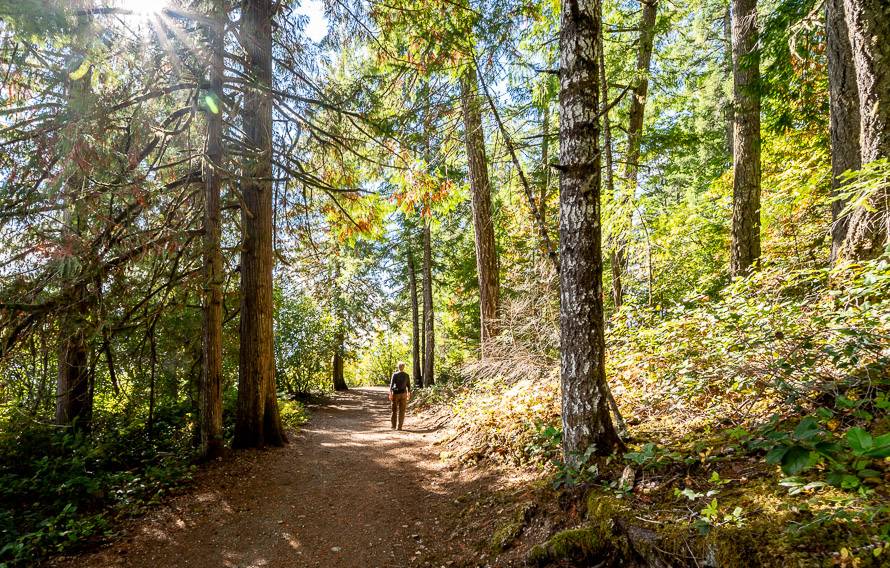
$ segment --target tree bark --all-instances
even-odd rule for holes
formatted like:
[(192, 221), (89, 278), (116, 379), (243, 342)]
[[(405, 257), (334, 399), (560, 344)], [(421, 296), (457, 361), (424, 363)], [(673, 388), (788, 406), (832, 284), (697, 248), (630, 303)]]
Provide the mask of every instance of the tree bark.
[[(725, 48), (724, 57), (724, 64), (725, 80), (731, 80), (733, 72), (732, 27), (732, 20), (731, 7), (727, 5), (723, 21), (723, 36)], [(723, 104), (724, 108), (725, 131), (727, 155), (731, 161), (734, 154), (734, 118), (733, 101), (731, 96), (724, 98)]]
[(839, 176), (846, 171), (859, 169), (860, 163), (859, 131), (860, 127), (859, 98), (852, 52), (843, 4), (843, 0), (826, 0), (826, 45), (828, 68), (832, 178), (832, 194), (834, 198), (831, 205), (832, 219), (832, 227), (831, 262), (836, 260), (847, 234), (848, 217), (841, 215), (847, 204), (838, 198), (842, 183)]
[[(59, 425), (74, 426), (78, 429), (88, 430), (90, 425), (91, 403), (89, 381), (87, 329), (88, 323), (87, 313), (88, 291), (82, 278), (69, 278), (76, 283), (67, 286), (69, 309), (60, 317), (59, 330), (58, 360), (55, 421)], [(79, 199), (84, 179), (79, 170), (79, 166), (75, 165), (76, 171), (65, 181), (68, 204), (63, 230), (63, 237), (69, 247), (75, 247), (79, 239), (81, 220)], [(69, 121), (74, 124), (83, 113), (88, 102), (92, 73), (91, 69), (78, 79), (74, 79), (71, 74), (66, 74)], [(87, 36), (91, 20), (84, 15), (77, 24), (76, 42)], [(76, 44), (70, 66), (71, 71), (79, 69), (84, 57)]]
[(206, 103), (207, 131), (206, 153), (204, 167), (204, 232), (203, 250), (204, 272), (204, 315), (203, 360), (199, 398), (200, 420), (200, 453), (206, 460), (218, 457), (223, 450), (221, 383), (222, 379), (223, 265), (221, 245), (221, 198), (223, 147), (223, 108), (224, 40), (227, 15), (224, 0), (214, 0), (211, 17), (213, 21), (210, 40), (211, 53), (209, 90)]
[[(636, 69), (637, 75), (629, 110), (627, 150), (623, 175), (623, 205), (629, 204), (635, 197), (638, 185), (639, 165), (642, 134), (648, 90), (648, 77), (650, 69), (657, 12), (657, 0), (641, 0), (641, 18), (639, 26), (640, 32), (638, 44)], [(627, 261), (627, 234), (616, 234), (616, 244), (611, 256), (612, 280), (613, 284), (612, 295), (616, 308), (620, 308), (623, 303), (622, 275), (625, 270)], [(628, 219), (628, 232), (632, 224)]]
[(240, 345), (238, 402), (234, 446), (239, 448), (281, 445), (286, 441), (278, 410), (274, 371), (272, 274), (273, 268), (272, 107), (272, 0), (243, 0), (241, 7), (241, 41), (246, 57), (246, 71), (251, 78), (245, 89), (243, 107), (243, 125), (248, 153), (245, 158), (241, 188), (243, 201), (242, 214)]
[(469, 174), (480, 304), (480, 335), (483, 359), (489, 347), (490, 341), (498, 332), (499, 277), (498, 270), (498, 262), (491, 208), (491, 191), (479, 100), (477, 95), (478, 81), (475, 65), (470, 64), (460, 80), (461, 100)]
[(411, 304), (412, 322), (412, 366), (414, 385), (420, 389), (423, 385), (421, 365), (420, 325), (419, 318), (419, 309), (417, 293), (417, 284), (416, 271), (413, 250), (409, 244), (407, 257), (408, 265), (409, 291)]
[(860, 128), (859, 98), (852, 52), (843, 4), (843, 0), (826, 0), (826, 45), (828, 68), (832, 178), (832, 194), (835, 198), (831, 205), (832, 219), (832, 234), (831, 257), (832, 263), (836, 260), (847, 234), (848, 217), (841, 215), (846, 206), (845, 202), (837, 198), (842, 186), (839, 176), (847, 171), (860, 169), (860, 148), (859, 144)]
[[(878, 159), (890, 157), (890, 7), (885, 0), (843, 0), (855, 68), (859, 99), (860, 119), (860, 161), (863, 166)], [(839, 257), (860, 261), (878, 257), (883, 253), (890, 237), (890, 188), (883, 186), (876, 189), (869, 198), (869, 206), (856, 209), (850, 216), (847, 235), (840, 252)]]
[(541, 174), (538, 207), (539, 215), (544, 222), (546, 230), (547, 206), (547, 199), (551, 177), (549, 160), (550, 144), (550, 138), (549, 134), (550, 124), (550, 104), (549, 97), (545, 100), (541, 110), (542, 118), (542, 132), (541, 155), (540, 163), (541, 165)]
[(561, 375), (564, 460), (577, 464), (580, 455), (592, 445), (598, 454), (608, 454), (621, 444), (609, 415), (605, 368), (604, 320), (603, 312), (600, 196), (601, 167), (599, 148), (599, 64), (598, 51), (601, 22), (599, 0), (562, 0), (560, 43), (560, 268)]
[(637, 76), (630, 103), (628, 127), (628, 145), (623, 178), (626, 183), (628, 198), (633, 199), (638, 183), (639, 161), (641, 146), (642, 133), (648, 89), (648, 78), (654, 41), (654, 31), (657, 13), (657, 0), (641, 0), (641, 6), (640, 35), (638, 45), (636, 69)]
[[(617, 203), (618, 196), (615, 191), (613, 164), (611, 126), (609, 114), (609, 93), (605, 67), (605, 59), (602, 33), (599, 39), (599, 75), (602, 100), (600, 105), (603, 124), (603, 155), (605, 159), (605, 184), (607, 194)], [(623, 302), (622, 273), (624, 270), (622, 249), (613, 242), (610, 255), (611, 279), (611, 293), (614, 306), (616, 311), (620, 308)], [(617, 240), (617, 235), (613, 235), (613, 241)]]
[(435, 344), (434, 323), (431, 257), (431, 223), (430, 219), (425, 219), (423, 230), (423, 261), (422, 274), (423, 296), (424, 357), (423, 366), (423, 384), (426, 388), (435, 384), (434, 375), (434, 364)]
[[(511, 137), (507, 131), (492, 97), (485, 84), (484, 79), (480, 77), (480, 81), (493, 115), (501, 133), (506, 147), (520, 179), (531, 212), (541, 239), (540, 245), (543, 253), (551, 260), (555, 270), (559, 270), (558, 257), (549, 237), (544, 209), (539, 208), (532, 188), (526, 176)], [(542, 192), (542, 202), (547, 196)]]
[(337, 344), (334, 352), (332, 364), (333, 386), (336, 391), (347, 391), (348, 387), (345, 380), (344, 369), (344, 350), (345, 338), (344, 334), (341, 330), (337, 336)]
[(757, 17), (757, 0), (732, 0), (732, 21), (734, 100), (733, 211), (731, 233), (731, 260), (730, 271), (733, 278), (743, 276), (758, 263), (761, 251), (760, 242), (761, 145), (760, 130), (760, 84)]
[(86, 290), (79, 283), (71, 292), (72, 311), (61, 318), (58, 358), (58, 371), (56, 405), (56, 424), (64, 426), (74, 426), (80, 430), (88, 430), (91, 401), (89, 396), (88, 355), (86, 332), (87, 321), (84, 306)]
[(156, 326), (160, 315), (156, 315), (148, 329), (148, 336), (150, 349), (149, 354), (150, 369), (149, 390), (149, 404), (146, 428), (147, 435), (150, 440), (153, 436), (155, 414), (156, 398), (157, 366), (157, 347)]

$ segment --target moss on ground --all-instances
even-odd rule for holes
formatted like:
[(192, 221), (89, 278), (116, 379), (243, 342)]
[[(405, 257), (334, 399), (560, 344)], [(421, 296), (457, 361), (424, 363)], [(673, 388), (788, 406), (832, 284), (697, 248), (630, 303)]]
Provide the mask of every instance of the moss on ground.
[(528, 502), (519, 507), (510, 518), (509, 518), (496, 529), (489, 540), (492, 552), (499, 553), (510, 547), (521, 534), (537, 507), (534, 502)]
[(533, 547), (529, 553), (527, 558), (530, 564), (541, 566), (558, 561), (567, 560), (575, 562), (586, 562), (610, 560), (616, 550), (612, 541), (611, 535), (602, 535), (596, 529), (589, 527), (583, 527), (563, 531), (556, 533), (544, 544)]
[[(529, 559), (542, 565), (560, 558), (576, 559), (572, 556), (559, 556), (574, 549), (565, 543), (584, 542), (577, 549), (584, 552), (595, 551), (600, 560), (636, 558), (646, 565), (694, 566), (792, 568), (842, 566), (871, 567), (890, 566), (890, 557), (885, 556), (880, 544), (869, 538), (867, 528), (847, 525), (846, 529), (834, 523), (817, 524), (804, 533), (793, 533), (786, 529), (795, 523), (801, 525), (812, 519), (812, 515), (793, 511), (787, 506), (787, 497), (769, 490), (766, 481), (721, 492), (720, 513), (711, 526), (704, 526), (696, 515), (678, 516), (676, 507), (663, 507), (675, 498), (664, 494), (659, 495), (658, 505), (647, 504), (627, 495), (619, 496), (605, 490), (592, 490), (587, 497), (587, 524), (568, 535), (558, 534), (531, 554)], [(737, 522), (727, 521), (724, 514), (738, 506), (744, 512)], [(596, 535), (596, 540), (581, 538)], [(641, 516), (654, 522), (645, 522)]]

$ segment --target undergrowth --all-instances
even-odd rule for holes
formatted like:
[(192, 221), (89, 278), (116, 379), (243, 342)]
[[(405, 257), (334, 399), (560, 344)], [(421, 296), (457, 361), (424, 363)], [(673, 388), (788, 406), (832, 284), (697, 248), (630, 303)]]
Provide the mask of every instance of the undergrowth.
[(159, 500), (172, 489), (188, 481), (193, 473), (190, 432), (179, 407), (159, 411), (150, 437), (142, 423), (105, 423), (102, 429), (89, 435), (61, 431), (54, 427), (36, 424), (24, 429), (3, 428), (0, 442), (0, 544), (0, 566), (24, 566), (46, 556), (85, 547), (111, 534), (118, 519), (138, 514)]
[[(450, 447), (464, 463), (485, 461), (535, 468), (559, 487), (584, 487), (621, 498), (652, 522), (676, 527), (683, 539), (731, 530), (767, 531), (776, 542), (807, 548), (813, 556), (844, 566), (878, 564), (890, 554), (890, 491), (890, 420), (887, 415), (890, 381), (890, 270), (886, 259), (834, 269), (789, 271), (767, 265), (750, 277), (730, 284), (719, 297), (696, 296), (670, 306), (628, 306), (611, 319), (607, 335), (607, 377), (630, 429), (626, 454), (585, 464), (584, 470), (566, 468), (560, 461), (558, 360), (551, 354), (536, 352), (532, 341), (508, 344), (497, 354), (465, 368), (463, 379), (422, 394), (427, 400), (448, 405), (459, 435)], [(627, 465), (634, 473), (629, 482), (620, 480)]]
[[(93, 433), (76, 433), (36, 422), (24, 428), (0, 427), (0, 567), (29, 566), (50, 555), (86, 549), (113, 535), (119, 520), (138, 515), (160, 502), (167, 495), (190, 481), (195, 470), (194, 431), (189, 407), (181, 405), (158, 409), (150, 436), (142, 419), (126, 421), (119, 413), (95, 418)], [(297, 401), (279, 400), (281, 417), (286, 429), (296, 429), (308, 420), (305, 407)], [(227, 398), (226, 432), (231, 433), (235, 413)]]

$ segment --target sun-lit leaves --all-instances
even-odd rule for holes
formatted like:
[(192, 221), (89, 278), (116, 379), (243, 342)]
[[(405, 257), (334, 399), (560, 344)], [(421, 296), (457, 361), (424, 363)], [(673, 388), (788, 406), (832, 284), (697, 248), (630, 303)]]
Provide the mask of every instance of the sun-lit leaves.
[(434, 207), (445, 202), (454, 197), (456, 190), (455, 183), (451, 180), (441, 178), (425, 171), (424, 164), (420, 163), (416, 167), (397, 175), (394, 179), (398, 184), (398, 190), (392, 195), (393, 202), (406, 213), (412, 213), (416, 212), (422, 216), (427, 217), (431, 216)]

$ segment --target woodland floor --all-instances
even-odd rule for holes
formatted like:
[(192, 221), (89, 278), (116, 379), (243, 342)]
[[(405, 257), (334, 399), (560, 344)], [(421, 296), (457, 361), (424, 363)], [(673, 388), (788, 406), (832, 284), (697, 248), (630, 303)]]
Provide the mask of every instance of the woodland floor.
[(436, 442), (447, 436), (447, 428), (435, 414), (412, 416), (410, 410), (403, 431), (390, 430), (386, 388), (372, 386), (337, 394), (324, 404), (310, 407), (311, 419), (285, 448), (240, 452), (200, 470), (192, 486), (147, 516), (126, 526), (117, 538), (99, 551), (55, 560), (51, 566), (64, 567), (264, 567), (324, 567), (469, 566), (502, 565), (504, 558), (491, 557), (485, 548), (490, 529), (502, 512), (490, 496), (503, 493), (509, 483), (491, 471), (461, 469), (441, 458)]

